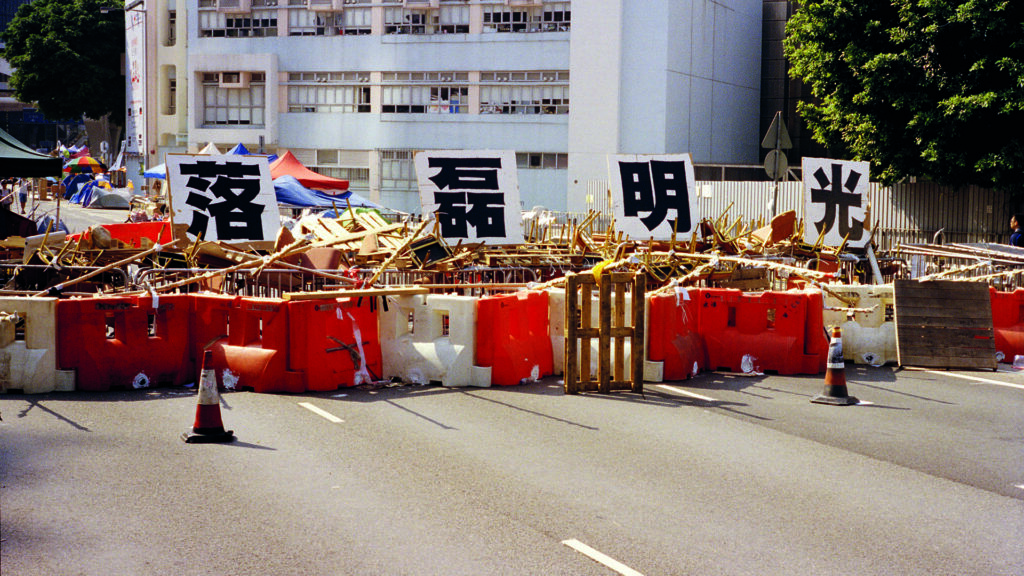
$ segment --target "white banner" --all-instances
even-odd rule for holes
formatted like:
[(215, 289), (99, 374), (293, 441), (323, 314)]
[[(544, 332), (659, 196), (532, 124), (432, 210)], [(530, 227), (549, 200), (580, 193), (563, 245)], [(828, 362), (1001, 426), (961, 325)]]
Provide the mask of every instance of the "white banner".
[(515, 151), (499, 151), (446, 150), (420, 152), (414, 156), (423, 217), (435, 215), (439, 223), (441, 236), (451, 244), (459, 240), (492, 244), (520, 244), (524, 243), (516, 165)]
[(125, 10), (126, 39), (126, 72), (128, 76), (126, 100), (127, 108), (125, 134), (128, 153), (146, 155), (148, 143), (146, 136), (146, 88), (145, 84), (146, 74), (146, 62), (145, 13), (138, 10)]
[(870, 167), (870, 162), (850, 161), (804, 157), (802, 161), (805, 224), (804, 242), (814, 245), (823, 235), (823, 246), (840, 246), (846, 238), (846, 247), (863, 248), (867, 243), (869, 235), (864, 228)]
[(617, 230), (621, 230), (634, 240), (671, 240), (674, 230), (676, 240), (689, 240), (700, 220), (699, 204), (691, 154), (650, 155), (608, 155), (609, 182)]
[(193, 239), (201, 236), (202, 240), (241, 241), (275, 241), (281, 226), (280, 217), (267, 157), (251, 155), (217, 156), (172, 154), (167, 157), (166, 165), (171, 204), (171, 221), (175, 224), (188, 224), (188, 236)]

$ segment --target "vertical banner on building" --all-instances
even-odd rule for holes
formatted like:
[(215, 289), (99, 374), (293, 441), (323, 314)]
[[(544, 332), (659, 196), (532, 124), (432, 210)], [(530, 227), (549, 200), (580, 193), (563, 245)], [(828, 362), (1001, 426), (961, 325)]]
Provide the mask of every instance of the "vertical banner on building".
[(676, 240), (690, 240), (700, 217), (697, 192), (691, 155), (687, 153), (660, 155), (608, 155), (609, 182), (617, 228), (636, 240), (670, 240), (674, 231)]
[(145, 68), (146, 64), (145, 12), (137, 9), (125, 11), (126, 41), (126, 72), (128, 79), (126, 83), (126, 102), (127, 108), (125, 132), (128, 153), (146, 156), (147, 151), (145, 110), (146, 93), (145, 84), (146, 72)]
[(460, 240), (493, 244), (520, 244), (524, 242), (515, 155), (514, 151), (492, 151), (447, 150), (418, 152), (414, 157), (423, 216), (436, 215), (442, 237), (449, 243)]
[(849, 161), (804, 157), (802, 161), (803, 187), (805, 207), (804, 216), (805, 225), (804, 242), (814, 244), (822, 237), (824, 246), (840, 246), (845, 240), (848, 247), (863, 248), (867, 243), (869, 235), (864, 229), (870, 166), (870, 162)]
[(268, 162), (266, 156), (244, 155), (212, 156), (172, 154), (167, 157), (166, 165), (171, 204), (171, 220), (173, 224), (188, 224), (188, 237), (212, 241), (274, 241), (281, 226), (280, 217)]

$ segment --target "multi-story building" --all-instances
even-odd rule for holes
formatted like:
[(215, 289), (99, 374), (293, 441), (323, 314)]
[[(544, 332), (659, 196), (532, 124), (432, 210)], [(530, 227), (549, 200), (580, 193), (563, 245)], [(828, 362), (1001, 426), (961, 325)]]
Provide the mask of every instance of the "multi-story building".
[(389, 207), (408, 212), (420, 211), (412, 155), (423, 149), (510, 149), (516, 151), (523, 208), (539, 205), (559, 211), (606, 205), (607, 154), (691, 152), (696, 163), (756, 163), (758, 159), (761, 74), (761, 0), (176, 0), (135, 0), (127, 8), (144, 13), (145, 41), (144, 105), (136, 112), (145, 145), (141, 151), (149, 164), (160, 163), (168, 153), (194, 151), (210, 142), (225, 148), (241, 142), (252, 150), (290, 151), (316, 171), (350, 180), (353, 189)]

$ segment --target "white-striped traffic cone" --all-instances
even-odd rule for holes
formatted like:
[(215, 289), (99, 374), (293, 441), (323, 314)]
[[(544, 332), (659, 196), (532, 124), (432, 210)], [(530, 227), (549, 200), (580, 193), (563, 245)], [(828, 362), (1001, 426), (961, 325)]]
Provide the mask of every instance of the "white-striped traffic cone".
[(188, 443), (228, 443), (234, 441), (233, 431), (225, 431), (220, 414), (220, 400), (215, 371), (212, 366), (212, 351), (205, 350), (199, 386), (195, 421), (191, 429), (182, 434), (182, 439)]

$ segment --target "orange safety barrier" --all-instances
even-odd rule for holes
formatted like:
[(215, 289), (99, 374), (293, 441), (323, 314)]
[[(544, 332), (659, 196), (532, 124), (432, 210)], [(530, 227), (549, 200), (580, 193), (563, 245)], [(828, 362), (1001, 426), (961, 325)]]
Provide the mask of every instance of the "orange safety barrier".
[(312, 391), (324, 391), (335, 390), (342, 386), (353, 386), (380, 379), (382, 372), (382, 357), (378, 326), (378, 315), (376, 308), (365, 304), (359, 307), (353, 299), (344, 298), (331, 300), (289, 301), (290, 342), (289, 365), (291, 370), (304, 373), (305, 388)]
[[(170, 222), (151, 222), (127, 223), (106, 224), (100, 225), (110, 233), (112, 239), (120, 241), (130, 247), (142, 248), (142, 239), (146, 238), (154, 243), (165, 244), (173, 240), (173, 235)], [(90, 233), (88, 230), (79, 234), (84, 238), (89, 238)], [(71, 240), (77, 240), (79, 235), (73, 235)]]
[(553, 358), (551, 342), (548, 332), (548, 293), (543, 291), (521, 291), (514, 294), (480, 298), (477, 305), (476, 342), (476, 366), (491, 367), (491, 385), (516, 385), (525, 380), (535, 380), (553, 373)]
[(990, 288), (994, 338), (997, 360), (1001, 362), (1012, 363), (1017, 355), (1024, 355), (1024, 289), (1017, 289), (1011, 292), (996, 291), (994, 288)]
[(699, 290), (689, 290), (689, 300), (681, 293), (661, 294), (649, 297), (647, 330), (648, 334), (647, 349), (648, 361), (663, 362), (663, 379), (667, 381), (688, 379), (709, 366), (707, 347), (702, 336), (698, 333), (699, 297)]
[(732, 289), (702, 289), (700, 293), (699, 331), (707, 344), (709, 367), (713, 369), (747, 372), (774, 372), (780, 374), (819, 374), (826, 368), (828, 342), (825, 336), (822, 317), (822, 301), (820, 293), (807, 291), (769, 292), (750, 294)]
[(250, 388), (259, 393), (276, 392), (298, 393), (305, 391), (302, 373), (288, 370), (289, 334), (289, 316), (287, 303), (279, 299), (237, 297), (228, 314), (228, 334), (206, 347), (213, 352), (212, 361), (213, 367), (220, 379), (220, 384), (227, 388)]
[(76, 390), (105, 391), (111, 388), (142, 388), (154, 385), (181, 385), (194, 381), (194, 364), (188, 360), (190, 303), (186, 295), (151, 296), (144, 295), (61, 300), (57, 304), (57, 369), (76, 371)]

